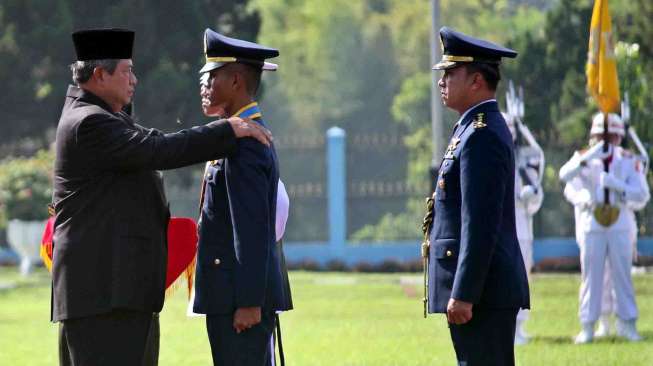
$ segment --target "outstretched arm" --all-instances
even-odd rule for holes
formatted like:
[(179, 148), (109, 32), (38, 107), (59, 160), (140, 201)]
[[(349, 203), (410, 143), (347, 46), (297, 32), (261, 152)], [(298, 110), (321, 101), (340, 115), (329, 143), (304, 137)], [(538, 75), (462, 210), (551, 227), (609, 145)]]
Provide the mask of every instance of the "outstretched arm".
[(204, 126), (195, 127), (173, 133), (165, 134), (153, 129), (145, 129), (137, 125), (130, 125), (123, 120), (106, 114), (95, 114), (87, 117), (78, 127), (76, 138), (78, 146), (104, 168), (116, 171), (128, 171), (144, 169), (153, 170), (161, 170), (172, 169), (214, 159), (224, 158), (232, 153), (236, 147), (236, 139), (240, 137), (253, 137), (269, 145), (271, 137), (268, 131), (254, 122), (243, 120), (237, 117), (211, 122)]

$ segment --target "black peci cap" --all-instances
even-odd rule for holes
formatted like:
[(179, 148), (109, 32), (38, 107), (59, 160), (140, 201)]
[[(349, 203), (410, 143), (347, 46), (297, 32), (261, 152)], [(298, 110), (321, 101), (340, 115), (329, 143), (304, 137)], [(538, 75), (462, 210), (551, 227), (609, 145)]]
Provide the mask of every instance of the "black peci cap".
[(111, 28), (113, 29), (92, 29), (76, 31), (72, 35), (78, 61), (82, 61), (106, 59), (131, 59), (135, 34), (131, 30)]

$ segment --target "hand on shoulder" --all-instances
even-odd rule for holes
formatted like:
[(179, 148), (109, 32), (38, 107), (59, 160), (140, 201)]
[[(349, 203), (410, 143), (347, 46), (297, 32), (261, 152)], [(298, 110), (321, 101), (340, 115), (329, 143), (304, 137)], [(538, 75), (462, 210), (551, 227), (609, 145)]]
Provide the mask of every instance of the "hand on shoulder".
[(269, 147), (273, 139), (272, 135), (269, 130), (252, 120), (247, 118), (243, 119), (239, 117), (232, 117), (226, 120), (231, 126), (235, 134), (236, 138), (250, 137), (254, 138)]

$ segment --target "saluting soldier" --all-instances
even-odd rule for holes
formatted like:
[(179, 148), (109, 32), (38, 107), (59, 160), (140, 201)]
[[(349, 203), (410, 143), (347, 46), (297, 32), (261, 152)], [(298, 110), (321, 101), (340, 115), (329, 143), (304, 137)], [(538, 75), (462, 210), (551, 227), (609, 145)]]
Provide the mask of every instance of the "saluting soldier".
[[(577, 344), (592, 342), (594, 335), (594, 327), (601, 314), (601, 305), (603, 294), (605, 262), (609, 260), (611, 277), (616, 297), (617, 334), (631, 341), (642, 340), (635, 327), (638, 315), (631, 275), (635, 218), (632, 207), (643, 206), (650, 197), (649, 188), (642, 170), (641, 164), (631, 152), (620, 147), (621, 141), (625, 134), (624, 123), (618, 115), (610, 113), (605, 122), (603, 114), (599, 113), (594, 116), (590, 132), (590, 149), (574, 153), (571, 159), (561, 167), (559, 174), (561, 180), (566, 183), (564, 193), (567, 200), (575, 206), (576, 234), (581, 253), (581, 281), (579, 305), (579, 316), (582, 330), (574, 339)], [(607, 132), (603, 125), (607, 124)]]
[(118, 29), (92, 29), (72, 33), (78, 61), (70, 65), (75, 86), (69, 87), (57, 129), (53, 200), (55, 215), (52, 298), (52, 320), (60, 323), (60, 363), (76, 365), (125, 365), (142, 366), (152, 316), (163, 308), (167, 255), (167, 224), (170, 215), (159, 170), (175, 168), (225, 156), (236, 151), (236, 137), (253, 136), (269, 144), (268, 132), (257, 125), (246, 123), (240, 118), (212, 122), (204, 126), (169, 134), (137, 125), (122, 109), (132, 101), (137, 81), (132, 65), (133, 31)]
[[(202, 197), (194, 308), (195, 313), (206, 314), (206, 323), (214, 365), (271, 365), (274, 354), (270, 346), (271, 337), (277, 323), (276, 312), (291, 308), (289, 289), (284, 280), (283, 256), (276, 243), (276, 220), (279, 179), (278, 162), (274, 147), (261, 145), (252, 140), (243, 140), (230, 158), (211, 161), (205, 172)], [(206, 63), (199, 73), (206, 75), (206, 86), (201, 88), (204, 113), (251, 118), (264, 127), (261, 110), (255, 99), (263, 70), (277, 70), (277, 65), (264, 61), (279, 55), (278, 50), (225, 36), (206, 28), (204, 36)]]
[(459, 365), (513, 365), (515, 325), (518, 309), (529, 307), (529, 293), (527, 277), (516, 234), (514, 188), (515, 161), (511, 134), (499, 110), (495, 95), (500, 76), (499, 65), (503, 57), (515, 58), (517, 53), (510, 49), (457, 32), (444, 26), (439, 32), (443, 47), (443, 59), (432, 68), (445, 71), (438, 83), (444, 104), (460, 114), (441, 164), (433, 196), (432, 223), (428, 238), (429, 247), (428, 280), (428, 312), (433, 313), (446, 313), (451, 337)]
[[(612, 314), (616, 316), (616, 305), (617, 300), (612, 279), (612, 274), (610, 268), (610, 262), (606, 259), (605, 266), (603, 288), (603, 294), (601, 302), (601, 312), (594, 338), (606, 337), (613, 334)], [(635, 212), (643, 209), (649, 201), (647, 200), (629, 201), (624, 209), (632, 211), (632, 215), (628, 214), (629, 237), (632, 245), (633, 261), (637, 261), (637, 245), (638, 231), (637, 220)], [(637, 165), (640, 169), (639, 173), (643, 175), (642, 179), (646, 182), (646, 168), (645, 160), (642, 155), (636, 156)], [(623, 327), (617, 328), (617, 335), (623, 337), (627, 338), (623, 331)]]

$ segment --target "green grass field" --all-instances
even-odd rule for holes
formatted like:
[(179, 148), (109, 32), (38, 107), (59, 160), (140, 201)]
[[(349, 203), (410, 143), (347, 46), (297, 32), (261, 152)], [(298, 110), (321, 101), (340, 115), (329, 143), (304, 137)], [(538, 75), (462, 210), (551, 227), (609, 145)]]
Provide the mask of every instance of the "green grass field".
[[(427, 320), (421, 319), (420, 285), (401, 285), (400, 278), (418, 280), (418, 274), (364, 274), (292, 272), (291, 277), (296, 310), (281, 315), (286, 361), (289, 366), (389, 365), (454, 365), (455, 361), (444, 317), (431, 315)], [(570, 338), (578, 331), (577, 304), (578, 275), (535, 275), (531, 286), (533, 310), (527, 329), (535, 338), (533, 343), (516, 349), (517, 364), (525, 366), (550, 365), (596, 366), (603, 365), (653, 365), (653, 273), (634, 277), (641, 317), (638, 326), (645, 340), (639, 343), (630, 343), (614, 338), (605, 339), (589, 345), (573, 345)], [(50, 282), (48, 273), (41, 269), (31, 278), (23, 279), (16, 272), (16, 268), (0, 268), (0, 365), (57, 365), (57, 325), (49, 323)], [(203, 318), (186, 318), (186, 290), (178, 290), (167, 302), (161, 317), (161, 342), (160, 365), (211, 365), (210, 354)]]

